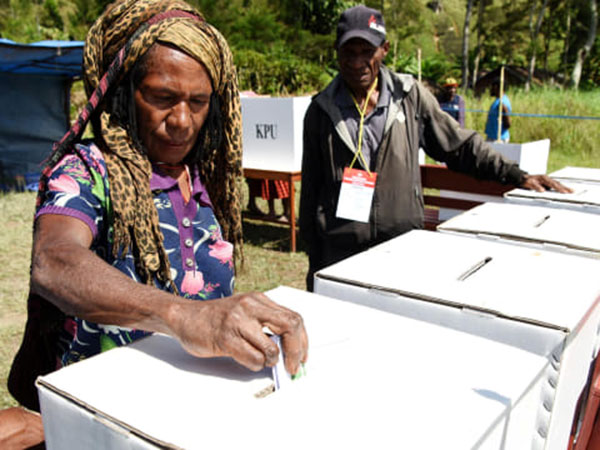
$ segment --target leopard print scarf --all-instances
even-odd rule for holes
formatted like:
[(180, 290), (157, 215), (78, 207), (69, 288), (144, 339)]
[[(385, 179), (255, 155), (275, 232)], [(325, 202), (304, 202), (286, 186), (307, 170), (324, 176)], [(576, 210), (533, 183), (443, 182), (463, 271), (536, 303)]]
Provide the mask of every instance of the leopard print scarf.
[(156, 41), (172, 44), (204, 64), (210, 74), (215, 92), (219, 95), (223, 130), (222, 147), (208, 153), (198, 165), (198, 170), (211, 199), (225, 239), (233, 243), (238, 257), (242, 256), (241, 190), (242, 171), (241, 116), (237, 79), (230, 50), (223, 36), (203, 19), (202, 15), (186, 3), (178, 0), (118, 0), (108, 6), (88, 32), (84, 52), (84, 81), (89, 102), (71, 129), (55, 147), (46, 167), (53, 167), (80, 137), (92, 114), (100, 114), (101, 135), (94, 138), (103, 152), (109, 175), (114, 235), (113, 250), (114, 257), (124, 256), (130, 248), (138, 252), (138, 269), (149, 285), (154, 276), (169, 284), (173, 292), (178, 291), (171, 282), (169, 260), (165, 251), (157, 213), (149, 186), (152, 170), (150, 162), (144, 153), (137, 149), (127, 131), (117, 124), (103, 106), (102, 99), (111, 88), (117, 85)]

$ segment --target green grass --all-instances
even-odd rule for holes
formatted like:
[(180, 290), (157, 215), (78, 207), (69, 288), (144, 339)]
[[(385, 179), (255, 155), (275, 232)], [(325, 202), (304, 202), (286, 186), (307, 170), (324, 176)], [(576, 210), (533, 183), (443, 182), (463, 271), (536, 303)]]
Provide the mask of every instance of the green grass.
[[(30, 193), (0, 194), (0, 264), (0, 339), (3, 344), (0, 348), (0, 408), (16, 405), (6, 389), (6, 379), (11, 362), (20, 342), (26, 315), (26, 300), (30, 259), (31, 235), (31, 221), (34, 209), (35, 195)], [(245, 250), (245, 265), (237, 275), (236, 285), (238, 291), (264, 291), (280, 285), (286, 285), (302, 289), (308, 264), (300, 242), (298, 253), (289, 253), (289, 232), (287, 227), (246, 220), (244, 224)], [(511, 132), (514, 142), (526, 142), (550, 137), (552, 142), (548, 166), (550, 172), (567, 165), (576, 166), (600, 167), (600, 123), (596, 121), (581, 121), (514, 117)], [(576, 93), (551, 90), (540, 90), (527, 94), (521, 91), (509, 92), (514, 112), (575, 115), (600, 117), (600, 90), (586, 93)], [(467, 113), (467, 126), (482, 132), (485, 124), (485, 114)], [(467, 108), (487, 110), (491, 102), (489, 95), (478, 100), (467, 96)], [(259, 201), (259, 206), (266, 212), (266, 203)], [(282, 212), (281, 204), (277, 202), (278, 213)]]
[[(548, 172), (552, 172), (567, 165), (586, 167), (600, 167), (600, 120), (580, 120), (532, 117), (512, 117), (511, 122), (511, 142), (529, 142), (547, 138), (551, 140)], [(509, 90), (507, 94), (511, 102), (513, 113), (595, 117), (600, 117), (600, 90), (585, 92), (562, 91), (557, 89), (545, 88), (526, 93), (522, 90)], [(487, 113), (468, 112), (466, 118), (466, 127), (484, 133)], [(487, 94), (478, 99), (470, 95), (465, 98), (467, 109), (488, 111), (493, 99)]]
[(16, 404), (6, 389), (6, 382), (11, 362), (20, 342), (26, 316), (26, 299), (28, 290), (31, 243), (31, 227), (34, 209), (35, 195), (31, 193), (13, 193), (0, 196), (0, 220), (2, 232), (0, 236), (0, 298), (0, 340), (3, 344), (0, 348), (0, 409)]

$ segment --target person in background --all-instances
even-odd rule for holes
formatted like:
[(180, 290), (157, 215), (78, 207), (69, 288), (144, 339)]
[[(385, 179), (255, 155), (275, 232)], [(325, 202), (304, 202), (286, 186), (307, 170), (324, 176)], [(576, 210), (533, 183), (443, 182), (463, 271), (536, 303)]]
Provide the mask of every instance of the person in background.
[[(280, 355), (276, 344), (262, 331), (265, 326), (282, 337), (286, 369), (294, 375), (307, 356), (308, 340), (301, 316), (258, 293), (234, 294), (234, 249), (240, 255), (242, 242), (240, 193), (241, 167), (241, 116), (236, 74), (227, 41), (193, 8), (181, 0), (119, 0), (109, 5), (87, 34), (84, 55), (84, 80), (89, 102), (73, 127), (56, 146), (42, 173), (35, 214), (28, 318), (23, 342), (11, 367), (9, 390), (21, 404), (36, 411), (39, 407), (34, 381), (36, 377), (106, 350), (130, 343), (155, 331), (175, 337), (186, 351), (197, 357), (227, 356), (254, 371), (276, 364)], [(85, 141), (80, 136), (91, 118), (95, 138)]]
[(459, 124), (460, 128), (465, 128), (465, 112), (466, 108), (464, 98), (457, 94), (458, 83), (456, 79), (449, 77), (444, 80), (442, 93), (439, 100), (440, 108), (456, 120)]
[[(312, 291), (313, 273), (320, 269), (410, 230), (423, 227), (424, 211), (418, 151), (421, 146), (432, 159), (444, 162), (449, 168), (482, 178), (541, 191), (549, 187), (563, 192), (567, 188), (545, 175), (530, 175), (492, 149), (476, 132), (459, 128), (454, 119), (441, 110), (435, 97), (410, 75), (398, 74), (382, 65), (389, 49), (383, 17), (379, 11), (360, 5), (343, 11), (338, 23), (336, 45), (339, 73), (326, 88), (313, 98), (304, 119), (302, 182), (300, 213), (300, 233), (306, 244), (309, 258), (307, 288)], [(374, 187), (368, 183), (352, 184), (357, 178), (374, 183)]]
[[(489, 109), (486, 124), (485, 131), (488, 141), (499, 141), (507, 144), (510, 140), (510, 133), (509, 129), (511, 125), (510, 114), (512, 110), (510, 101), (508, 97), (504, 92), (502, 95), (502, 99), (500, 99), (500, 82), (497, 80), (492, 83), (490, 90), (490, 95), (496, 98)], [(498, 117), (500, 103), (502, 105), (501, 132), (498, 136)]]
[[(260, 216), (264, 216), (268, 219), (285, 223), (289, 222), (290, 218), (289, 191), (288, 183), (282, 180), (251, 179), (247, 179), (249, 194), (248, 210), (253, 214)], [(257, 206), (256, 199), (260, 197), (267, 201), (268, 207), (268, 213), (266, 214)], [(283, 210), (283, 215), (277, 215), (275, 208), (275, 199), (281, 199)]]

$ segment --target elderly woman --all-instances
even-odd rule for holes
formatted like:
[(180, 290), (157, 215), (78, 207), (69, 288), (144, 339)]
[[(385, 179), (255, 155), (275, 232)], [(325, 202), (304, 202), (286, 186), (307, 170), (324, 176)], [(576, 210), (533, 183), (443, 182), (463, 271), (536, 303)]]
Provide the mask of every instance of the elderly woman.
[[(78, 121), (55, 148), (42, 175), (35, 220), (28, 322), (23, 344), (14, 362), (8, 387), (19, 401), (33, 410), (38, 407), (33, 381), (35, 376), (158, 331), (176, 337), (187, 351), (199, 357), (229, 356), (253, 371), (276, 364), (279, 350), (262, 330), (265, 325), (282, 336), (287, 371), (294, 374), (307, 356), (307, 337), (300, 316), (258, 294), (233, 295), (233, 244), (239, 249), (241, 238), (239, 181), (241, 174), (241, 119), (236, 78), (230, 51), (224, 38), (191, 7), (179, 0), (119, 0), (109, 6), (87, 34), (84, 61), (84, 79), (89, 102)], [(94, 140), (82, 142), (80, 137), (88, 120), (93, 124)]]

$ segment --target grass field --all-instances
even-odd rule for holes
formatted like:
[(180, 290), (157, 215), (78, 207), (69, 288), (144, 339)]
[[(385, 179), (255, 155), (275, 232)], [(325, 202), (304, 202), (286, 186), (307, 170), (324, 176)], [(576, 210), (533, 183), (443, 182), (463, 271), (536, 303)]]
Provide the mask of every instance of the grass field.
[[(0, 409), (16, 404), (6, 389), (6, 380), (10, 364), (19, 344), (26, 315), (26, 301), (31, 244), (31, 221), (34, 209), (35, 195), (31, 193), (0, 194), (0, 255), (0, 340), (4, 343), (0, 348)], [(286, 227), (245, 220), (244, 227), (246, 264), (237, 277), (237, 291), (264, 291), (282, 284), (304, 289), (304, 279), (308, 264), (306, 255), (301, 250), (293, 254), (288, 252), (289, 244), (288, 231)], [(511, 131), (514, 142), (524, 142), (547, 138), (552, 139), (548, 170), (553, 171), (567, 165), (576, 166), (600, 167), (600, 121), (559, 120), (548, 118), (527, 118), (515, 117)], [(554, 91), (538, 91), (528, 94), (519, 91), (509, 92), (514, 112), (544, 114), (562, 114), (600, 117), (600, 90), (592, 93), (577, 93)], [(467, 117), (467, 126), (483, 132), (486, 114), (469, 113)], [(467, 98), (467, 108), (487, 110), (491, 101), (489, 96), (479, 99)]]
[[(551, 149), (548, 164), (548, 173), (566, 166), (600, 167), (600, 120), (582, 120), (545, 117), (516, 117), (511, 118), (511, 142), (529, 142), (549, 138), (551, 142)], [(511, 102), (513, 113), (564, 116), (595, 117), (600, 119), (600, 90), (589, 92), (578, 92), (564, 91), (549, 89), (540, 89), (527, 93), (521, 90), (509, 90), (507, 94)], [(466, 127), (484, 133), (487, 114), (473, 112), (466, 115)], [(487, 111), (493, 99), (487, 94), (478, 99), (468, 95), (465, 99), (467, 109)]]

